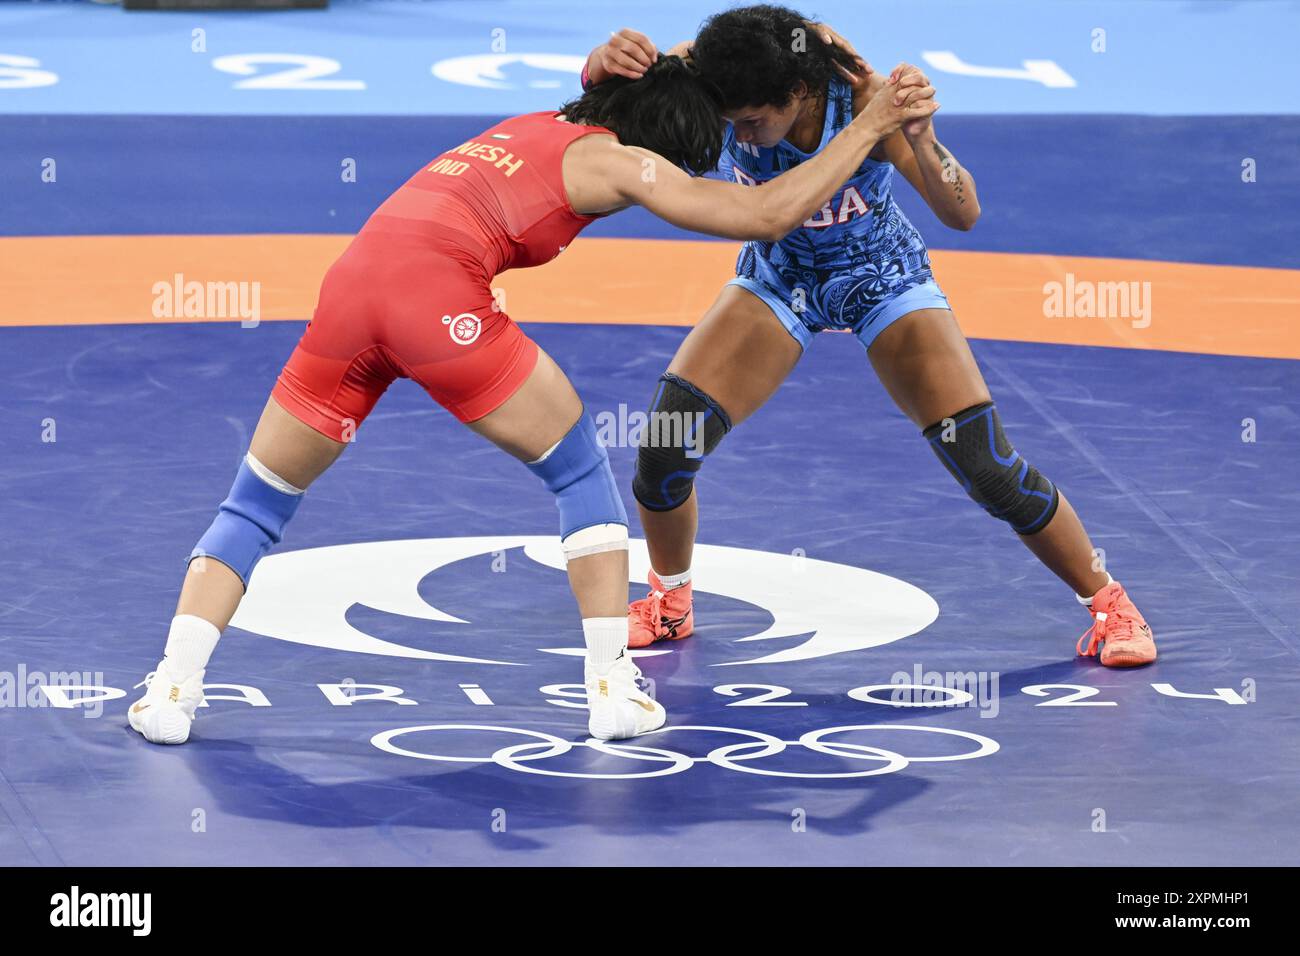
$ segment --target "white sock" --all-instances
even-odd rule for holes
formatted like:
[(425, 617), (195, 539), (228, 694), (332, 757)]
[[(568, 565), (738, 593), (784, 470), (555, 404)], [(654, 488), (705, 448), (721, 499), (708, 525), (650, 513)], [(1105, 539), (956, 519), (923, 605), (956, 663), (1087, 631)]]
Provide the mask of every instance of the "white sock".
[(687, 584), (691, 579), (691, 571), (688, 567), (686, 570), (674, 575), (662, 575), (655, 571), (654, 573), (663, 585), (665, 591), (669, 591)]
[[(1076, 600), (1085, 607), (1091, 608), (1093, 603), (1093, 596), (1085, 597), (1076, 594)], [(1113, 579), (1107, 571), (1107, 583), (1102, 587), (1104, 588), (1109, 586), (1113, 583)]]
[(597, 673), (604, 674), (626, 651), (628, 639), (628, 620), (626, 616), (608, 617), (584, 618), (582, 622), (587, 652), (587, 659)]
[(173, 617), (164, 655), (168, 674), (173, 681), (181, 684), (192, 675), (205, 669), (220, 637), (220, 631), (211, 622), (193, 615), (184, 614)]

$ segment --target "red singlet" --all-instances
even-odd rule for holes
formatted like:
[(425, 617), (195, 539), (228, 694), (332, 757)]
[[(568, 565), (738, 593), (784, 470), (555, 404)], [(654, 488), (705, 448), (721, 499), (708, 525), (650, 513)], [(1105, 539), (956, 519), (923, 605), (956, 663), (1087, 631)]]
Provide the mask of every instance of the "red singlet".
[(595, 217), (575, 214), (568, 201), (562, 178), (562, 159), (568, 144), (585, 135), (610, 132), (604, 128), (566, 123), (549, 111), (511, 118), (440, 156), (391, 195), (370, 218), (324, 278), (315, 315), (279, 377), (272, 395), (282, 407), (317, 431), (337, 441), (348, 441), (395, 377), (410, 377), (461, 421), (475, 421), (497, 408), (522, 385), (535, 366), (538, 348), (494, 302), (490, 281), (506, 269), (535, 266), (553, 259)]

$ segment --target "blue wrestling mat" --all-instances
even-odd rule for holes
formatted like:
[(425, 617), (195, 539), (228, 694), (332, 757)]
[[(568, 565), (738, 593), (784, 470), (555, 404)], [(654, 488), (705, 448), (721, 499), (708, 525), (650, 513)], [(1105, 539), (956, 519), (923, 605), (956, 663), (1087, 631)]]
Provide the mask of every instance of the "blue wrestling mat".
[[(1113, 672), (1072, 656), (1088, 617), (1019, 544), (965, 499), (869, 376), (856, 343), (824, 335), (788, 384), (702, 472), (697, 636), (639, 659), (671, 716), (666, 730), (613, 748), (585, 745), (577, 617), (557, 560), (549, 498), (517, 465), (463, 429), (407, 382), (395, 386), (342, 460), (312, 488), (278, 555), (268, 558), (209, 672), (208, 701), (185, 748), (152, 748), (125, 727), (125, 708), (162, 641), (184, 555), (211, 518), (298, 326), (176, 327), (8, 330), (0, 370), (7, 384), (3, 655), (32, 673), (65, 673), (104, 690), (45, 695), (29, 684), (5, 723), (0, 859), (12, 863), (776, 863), (910, 864), (1295, 863), (1300, 778), (1291, 699), (1300, 677), (1294, 483), (1267, 479), (1294, 473), (1300, 428), (1293, 404), (1300, 381), (1295, 362), (980, 342), (975, 349), (1020, 449), (1050, 466), (1158, 630), (1162, 659), (1143, 671)], [(666, 364), (683, 332), (666, 329), (535, 326), (528, 330), (567, 369), (595, 414), (641, 407), (647, 371)], [(1238, 408), (1249, 406), (1268, 441), (1241, 443)], [(621, 486), (631, 482), (632, 449), (610, 449)], [(57, 421), (57, 442), (37, 441), (42, 419)], [(78, 706), (82, 693), (116, 698)]]

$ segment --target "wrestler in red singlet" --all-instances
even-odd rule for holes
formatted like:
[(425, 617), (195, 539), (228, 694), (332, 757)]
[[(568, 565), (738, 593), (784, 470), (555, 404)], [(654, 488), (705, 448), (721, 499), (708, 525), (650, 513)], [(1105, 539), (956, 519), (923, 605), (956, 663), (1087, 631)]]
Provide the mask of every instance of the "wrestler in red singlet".
[(497, 408), (520, 387), (535, 366), (538, 348), (495, 303), (490, 281), (507, 269), (540, 265), (556, 257), (585, 226), (599, 217), (575, 214), (567, 197), (561, 169), (565, 150), (575, 139), (607, 129), (564, 122), (555, 111), (513, 117), (443, 154), (411, 178), (380, 206), (324, 278), (316, 313), (274, 387), (274, 398), (297, 418), (333, 440), (348, 441), (395, 377), (409, 377), (463, 422), (475, 421)]

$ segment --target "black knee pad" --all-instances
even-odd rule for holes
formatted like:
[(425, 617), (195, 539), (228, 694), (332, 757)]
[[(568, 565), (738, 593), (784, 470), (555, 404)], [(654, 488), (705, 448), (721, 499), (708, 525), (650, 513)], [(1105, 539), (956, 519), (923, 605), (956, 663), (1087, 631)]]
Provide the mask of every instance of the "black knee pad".
[(694, 479), (706, 455), (712, 451), (732, 426), (726, 412), (708, 395), (684, 379), (666, 372), (660, 378), (645, 430), (640, 439), (633, 491), (638, 502), (651, 511), (668, 511), (677, 508), (689, 497)]
[(1019, 455), (1004, 434), (996, 408), (991, 401), (967, 409), (924, 430), (923, 435), (948, 470), (963, 486), (970, 497), (995, 517), (1008, 522), (1017, 533), (1027, 535), (1041, 530), (1053, 518), (1059, 503), (1059, 494), (1054, 485)]

